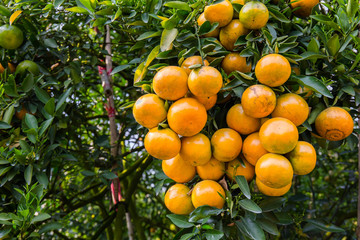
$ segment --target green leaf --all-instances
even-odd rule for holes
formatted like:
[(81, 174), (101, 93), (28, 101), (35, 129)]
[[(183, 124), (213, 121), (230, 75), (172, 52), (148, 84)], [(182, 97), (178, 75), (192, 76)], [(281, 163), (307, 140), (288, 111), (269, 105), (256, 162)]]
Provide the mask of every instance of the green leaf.
[(19, 96), (16, 85), (15, 79), (13, 75), (10, 76), (12, 77), (9, 77), (7, 81), (4, 85), (4, 89), (6, 94), (11, 97), (17, 97)]
[(257, 219), (256, 221), (260, 226), (262, 229), (269, 233), (273, 235), (278, 236), (280, 235), (280, 233), (278, 229), (276, 224), (267, 219)]
[(65, 0), (54, 0), (54, 7), (56, 8), (60, 7)]
[(0, 220), (6, 221), (7, 220), (11, 220), (11, 219), (7, 213), (0, 213)]
[(207, 230), (204, 234), (205, 238), (208, 240), (220, 240), (224, 235), (224, 233), (218, 230), (214, 229), (211, 229)]
[(152, 31), (148, 31), (150, 32), (146, 32), (140, 35), (136, 40), (139, 41), (150, 38), (160, 36), (162, 32), (163, 31), (156, 31), (158, 32)]
[(43, 227), (39, 230), (39, 234), (40, 234), (54, 230), (62, 229), (63, 225), (57, 222), (50, 222), (52, 223), (48, 223), (42, 226)]
[(5, 237), (11, 232), (11, 228), (6, 228), (8, 229), (5, 228), (1, 230), (0, 231), (0, 238), (4, 238), (5, 240), (4, 236)]
[(55, 111), (55, 100), (54, 98), (50, 98), (48, 102), (46, 103), (44, 107), (45, 111), (51, 115), (53, 115)]
[(196, 222), (207, 217), (214, 215), (219, 215), (224, 210), (213, 207), (205, 205), (197, 208), (190, 214), (189, 221), (192, 222)]
[(54, 118), (51, 118), (45, 121), (41, 124), (39, 132), (39, 136), (41, 137), (50, 126)]
[(147, 68), (157, 56), (159, 52), (160, 46), (156, 46), (150, 53), (147, 58), (145, 64), (145, 68)]
[(70, 8), (66, 8), (65, 11), (73, 12), (76, 13), (87, 13), (89, 12), (85, 9), (80, 7), (72, 7)]
[(191, 238), (197, 235), (197, 233), (195, 232), (191, 233), (187, 233), (182, 235), (180, 239), (180, 240), (184, 240), (193, 239)]
[(356, 16), (357, 11), (359, 11), (359, 1), (357, 0), (348, 0), (347, 3), (347, 7), (346, 12), (347, 10), (347, 15), (352, 18)]
[(312, 38), (307, 47), (307, 51), (310, 52), (319, 53), (319, 46), (320, 48), (318, 41), (314, 38)]
[(33, 74), (28, 74), (23, 81), (21, 85), (21, 90), (25, 92), (27, 92), (33, 88), (35, 81), (34, 83), (34, 78)]
[(12, 120), (13, 117), (15, 113), (15, 108), (13, 103), (6, 111), (3, 117), (2, 122), (9, 124), (7, 125), (11, 124)]
[(279, 208), (282, 207), (282, 206), (286, 199), (283, 197), (270, 197), (262, 201), (259, 205), (261, 208), (263, 212), (269, 212)]
[(348, 85), (348, 86), (343, 87), (341, 90), (348, 94), (352, 96), (355, 96), (355, 91), (353, 87)]
[(290, 23), (290, 20), (283, 14), (276, 9), (272, 7), (268, 6), (269, 14), (274, 18), (281, 22), (288, 23)]
[(1, 168), (0, 171), (0, 176), (1, 176), (8, 172), (12, 167), (10, 165), (9, 167)]
[(90, 14), (94, 12), (94, 8), (93, 10), (90, 0), (76, 0), (77, 5), (82, 8), (86, 9)]
[(25, 118), (25, 122), (28, 127), (28, 128), (33, 129), (31, 128), (36, 129), (38, 128), (38, 123), (36, 117), (30, 114), (26, 113)]
[(24, 178), (27, 184), (30, 185), (31, 183), (33, 170), (33, 166), (32, 165), (28, 165), (25, 170), (24, 174)]
[(246, 198), (251, 199), (251, 195), (248, 183), (245, 177), (241, 175), (237, 175), (239, 176), (235, 176), (235, 180), (243, 194), (244, 194)]
[(241, 221), (238, 221), (237, 220), (236, 225), (242, 233), (243, 232), (251, 238), (251, 239), (256, 240), (265, 240), (265, 234), (263, 231), (256, 222), (247, 217), (241, 217)]
[(323, 231), (328, 232), (345, 232), (345, 230), (336, 226), (332, 224), (327, 224), (327, 225), (317, 220), (313, 219), (307, 219), (305, 221), (311, 224), (315, 227)]
[(161, 51), (165, 51), (170, 49), (171, 47), (172, 42), (174, 41), (178, 33), (178, 29), (176, 28), (174, 28), (170, 30), (166, 29), (163, 30), (160, 43), (160, 47)]
[(106, 172), (100, 175), (105, 177), (105, 178), (110, 180), (115, 179), (118, 177), (115, 173), (111, 172)]
[(334, 34), (328, 41), (326, 45), (331, 56), (335, 56), (339, 50), (340, 49), (340, 45), (339, 38), (338, 34)]
[(169, 1), (171, 2), (166, 2), (164, 5), (164, 6), (173, 8), (182, 10), (190, 12), (191, 10), (191, 9), (187, 3), (186, 2), (178, 1)]
[(51, 48), (57, 48), (59, 47), (55, 40), (53, 39), (45, 39), (44, 41), (44, 45)]
[(72, 92), (72, 88), (69, 88), (67, 91), (60, 96), (57, 102), (55, 111), (58, 111), (62, 106), (65, 102), (68, 97), (71, 93)]
[(126, 64), (128, 65), (122, 65), (115, 67), (112, 71), (110, 75), (113, 75), (126, 69), (130, 67), (130, 65)]
[(145, 62), (142, 62), (137, 68), (134, 75), (134, 85), (138, 82), (139, 82), (144, 79), (145, 76), (147, 72), (147, 68), (145, 66)]
[(46, 189), (47, 187), (49, 182), (48, 178), (45, 173), (39, 172), (41, 173), (38, 173), (35, 175), (39, 183), (43, 185)]
[(181, 228), (189, 228), (195, 226), (194, 224), (189, 222), (188, 218), (185, 216), (173, 214), (170, 214), (166, 216), (178, 227)]
[(324, 22), (331, 21), (333, 20), (329, 17), (325, 15), (310, 15), (310, 18), (317, 20), (315, 21)]
[(323, 82), (322, 82), (318, 79), (312, 76), (293, 76), (297, 82), (303, 86), (306, 86), (315, 91), (329, 98), (333, 98), (333, 96), (324, 84)]
[(81, 171), (81, 174), (85, 176), (94, 176), (97, 174), (92, 171), (86, 170), (83, 171)]
[(309, 51), (305, 52), (300, 55), (301, 57), (302, 58), (298, 59), (300, 61), (305, 60), (309, 60), (322, 58), (326, 58), (327, 56), (322, 54), (311, 52), (307, 52)]
[(48, 214), (46, 213), (40, 213), (40, 214), (36, 216), (31, 220), (31, 224), (34, 224), (32, 223), (43, 221), (48, 219), (52, 217)]
[(48, 94), (45, 90), (42, 89), (37, 86), (36, 85), (34, 89), (35, 91), (36, 96), (42, 103), (46, 104), (49, 100), (50, 98)]
[(11, 10), (10, 10), (6, 7), (2, 5), (0, 5), (0, 15), (7, 16), (5, 17), (10, 17), (12, 14)]
[(13, 127), (9, 124), (5, 122), (1, 121), (0, 122), (0, 129), (9, 129)]
[(239, 201), (239, 205), (244, 209), (254, 213), (261, 213), (262, 211), (260, 207), (253, 201), (249, 199), (243, 199)]

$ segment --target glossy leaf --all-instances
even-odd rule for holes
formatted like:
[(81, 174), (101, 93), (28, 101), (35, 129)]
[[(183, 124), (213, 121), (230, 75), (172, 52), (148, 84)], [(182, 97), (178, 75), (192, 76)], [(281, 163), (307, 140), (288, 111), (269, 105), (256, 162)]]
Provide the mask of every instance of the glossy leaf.
[(248, 183), (245, 177), (241, 175), (237, 175), (236, 177), (235, 175), (235, 180), (239, 187), (242, 192), (246, 198), (251, 199), (251, 195)]
[(177, 226), (181, 228), (189, 228), (194, 226), (194, 224), (189, 222), (188, 218), (185, 216), (173, 214), (170, 214), (166, 216)]

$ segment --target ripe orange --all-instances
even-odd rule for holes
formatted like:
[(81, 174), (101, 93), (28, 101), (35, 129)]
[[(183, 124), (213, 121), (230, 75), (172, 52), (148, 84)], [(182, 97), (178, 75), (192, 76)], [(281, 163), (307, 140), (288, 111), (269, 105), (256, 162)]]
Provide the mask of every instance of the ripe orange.
[[(220, 29), (218, 26), (217, 28), (210, 32), (206, 34), (204, 34), (204, 37), (213, 37), (217, 38), (219, 35)], [(198, 17), (197, 22), (199, 27), (205, 22), (208, 20), (205, 18), (205, 14), (203, 13)]]
[(277, 117), (267, 120), (261, 127), (259, 133), (260, 140), (263, 147), (268, 151), (272, 153), (284, 154), (292, 151), (295, 147), (298, 141), (299, 136), (297, 127), (289, 120), (281, 117)]
[(147, 152), (152, 156), (159, 159), (163, 160), (167, 160), (172, 158), (176, 156), (180, 151), (181, 146), (181, 142), (177, 134), (169, 128), (161, 129), (160, 130), (156, 127), (149, 131), (145, 137), (144, 141), (144, 145)]
[(196, 96), (191, 93), (189, 93), (188, 96), (189, 97), (195, 98), (197, 100), (202, 104), (203, 104), (206, 110), (208, 110), (215, 106), (215, 105), (217, 101), (217, 95), (214, 95), (210, 97), (202, 97)]
[(349, 136), (352, 132), (354, 127), (354, 123), (352, 118), (350, 114), (345, 110), (339, 107), (329, 107), (321, 112), (317, 117), (315, 121), (315, 127), (319, 135), (324, 138), (331, 141), (338, 141), (344, 139)]
[(275, 87), (280, 86), (286, 82), (289, 78), (291, 74), (291, 67), (289, 62), (286, 58), (281, 55), (277, 54), (270, 54), (261, 58), (258, 62), (255, 67), (255, 75), (259, 82), (263, 84), (271, 87)]
[(212, 23), (218, 22), (220, 27), (226, 26), (232, 19), (233, 17), (233, 7), (230, 1), (226, 0), (223, 1), (209, 6), (205, 6), (204, 13), (205, 19), (206, 19)]
[(168, 190), (165, 195), (165, 197), (164, 201), (166, 206), (172, 213), (182, 215), (186, 215), (190, 213), (194, 210), (194, 207), (191, 200), (191, 196), (187, 194), (191, 191), (190, 190), (186, 185), (182, 184), (176, 184), (171, 187)]
[(159, 123), (166, 119), (167, 113), (166, 109), (165, 108), (164, 101), (156, 95), (154, 94), (148, 94), (141, 96), (135, 103), (133, 109), (133, 114), (136, 121), (141, 125), (147, 128), (152, 128), (156, 127)]
[(200, 132), (206, 124), (207, 118), (207, 113), (205, 107), (199, 102), (193, 98), (184, 98), (179, 100), (172, 104), (168, 111), (167, 118), (170, 128), (180, 135), (185, 136), (193, 136)]
[(300, 96), (296, 94), (292, 93), (288, 93), (280, 96), (277, 99), (276, 107), (275, 108), (271, 115), (273, 117), (282, 117), (288, 119), (293, 122), (296, 126), (298, 126), (305, 122), (308, 117), (309, 113), (309, 107), (306, 101)]
[(259, 130), (260, 128), (260, 119), (247, 116), (244, 112), (243, 108), (241, 104), (235, 104), (235, 105), (231, 107), (227, 114), (226, 119), (227, 125), (241, 134), (246, 135)]
[(211, 143), (213, 151), (213, 156), (218, 160), (224, 162), (228, 162), (233, 160), (240, 154), (242, 146), (242, 139), (240, 135), (234, 130), (229, 128), (223, 128), (218, 130), (213, 134), (213, 135), (211, 139)]
[(243, 35), (247, 35), (249, 32), (249, 30), (245, 28), (243, 24), (237, 19), (234, 19), (227, 25), (220, 29), (220, 32), (219, 39), (221, 43), (227, 50), (232, 51), (235, 47), (235, 43), (238, 38)]
[(293, 167), (294, 173), (298, 175), (305, 175), (309, 173), (315, 168), (316, 164), (316, 152), (314, 148), (310, 143), (303, 141), (299, 141), (295, 148), (285, 156), (290, 160), (290, 161)]
[(253, 178), (255, 173), (255, 169), (253, 165), (252, 165), (244, 159), (242, 159), (243, 162), (245, 166), (243, 166), (241, 162), (237, 159), (234, 159), (234, 160), (230, 162), (227, 164), (226, 173), (229, 179), (234, 180), (235, 176), (241, 175), (245, 177), (248, 182), (250, 182)]
[(299, 86), (298, 90), (295, 91), (296, 94), (304, 94), (303, 98), (306, 99), (308, 99), (313, 93), (313, 92), (309, 87), (305, 86)]
[(197, 166), (196, 169), (197, 172), (199, 176), (202, 180), (214, 180), (216, 181), (220, 179), (225, 173), (225, 163), (217, 160), (216, 158), (212, 157), (209, 162), (205, 163), (207, 164)]
[(5, 70), (1, 63), (0, 64), (0, 74), (2, 74)]
[(222, 64), (221, 66), (227, 75), (228, 75), (234, 71), (239, 71), (245, 73), (251, 72), (251, 64), (247, 64), (246, 62), (246, 58), (239, 55), (239, 53), (237, 53), (233, 52), (235, 53), (230, 53), (226, 55), (222, 62)]
[(24, 73), (30, 72), (34, 75), (36, 76), (40, 74), (40, 69), (38, 65), (34, 62), (29, 60), (25, 60), (21, 62), (20, 62), (16, 68), (16, 72), (20, 74), (21, 75), (26, 74)]
[(243, 146), (242, 151), (243, 155), (248, 162), (254, 166), (255, 166), (259, 158), (268, 153), (268, 152), (262, 145), (260, 141), (259, 132), (255, 132), (246, 137), (243, 143)]
[(22, 103), (22, 107), (20, 111), (15, 111), (15, 117), (20, 120), (23, 120), (25, 118), (26, 114), (26, 113), (33, 114), (31, 113), (25, 108), (23, 104)]
[(23, 32), (17, 27), (13, 25), (9, 25), (7, 24), (0, 27), (0, 46), (6, 49), (16, 49), (22, 45), (24, 39)]
[(194, 136), (181, 138), (181, 147), (180, 154), (183, 159), (191, 164), (191, 165), (196, 166), (205, 164), (210, 161), (212, 153), (211, 152), (211, 146), (210, 141), (207, 136), (201, 133), (199, 133)]
[(240, 13), (239, 14), (239, 19), (241, 23), (243, 23), (244, 26), (249, 29), (259, 29), (265, 26), (269, 18), (269, 12), (266, 6), (262, 3), (258, 1), (250, 1), (245, 4), (241, 9)]
[(210, 97), (217, 94), (220, 90), (222, 86), (223, 82), (223, 80), (221, 74), (216, 68), (209, 66), (203, 66), (203, 67), (195, 69), (191, 72), (188, 78), (188, 86), (191, 93), (197, 96), (204, 97)]
[(291, 163), (284, 156), (276, 154), (269, 153), (262, 156), (258, 161), (255, 167), (255, 172), (258, 179), (267, 186), (273, 188), (282, 188), (288, 185), (292, 181), (293, 175), (293, 169)]
[(298, 66), (293, 66), (295, 67), (291, 67), (292, 71), (294, 71), (295, 75), (300, 75), (301, 74), (300, 69)]
[(16, 66), (13, 64), (9, 62), (8, 63), (8, 68), (9, 68), (11, 73), (14, 73), (16, 70)]
[(191, 165), (188, 161), (186, 161), (178, 154), (177, 156), (171, 159), (162, 161), (162, 169), (166, 176), (167, 176), (171, 179), (179, 183), (185, 183), (193, 179), (196, 174), (196, 170), (195, 167)]
[(222, 188), (220, 184), (212, 180), (204, 180), (198, 183), (197, 183), (193, 189), (191, 196), (192, 202), (195, 208), (205, 205), (215, 207), (219, 209), (223, 208), (225, 201), (225, 192), (223, 188)]
[(258, 179), (260, 178), (256, 178), (256, 184), (260, 192), (264, 194), (264, 195), (276, 197), (277, 196), (282, 196), (286, 194), (290, 189), (292, 185), (292, 182), (291, 182), (287, 185), (281, 188), (272, 188), (267, 186)]
[(175, 66), (168, 66), (163, 68), (158, 72), (156, 74), (153, 79), (153, 87), (156, 94), (163, 99), (169, 100), (173, 101), (181, 98), (185, 96), (188, 91), (187, 82), (188, 75), (182, 68)]
[(306, 18), (309, 17), (312, 11), (313, 7), (317, 5), (319, 2), (319, 0), (291, 0), (290, 3), (290, 5), (292, 9), (296, 9), (294, 12), (295, 15), (302, 18)]
[(274, 109), (276, 105), (276, 96), (272, 89), (264, 85), (252, 85), (245, 90), (242, 96), (241, 100), (242, 104), (245, 114), (254, 118), (262, 118), (267, 116), (271, 114)]
[(185, 72), (189, 75), (191, 72), (193, 70), (188, 67), (198, 64), (199, 64), (207, 66), (209, 65), (209, 62), (205, 59), (203, 62), (201, 56), (192, 56), (187, 58), (186, 58), (181, 65), (181, 68), (185, 70)]

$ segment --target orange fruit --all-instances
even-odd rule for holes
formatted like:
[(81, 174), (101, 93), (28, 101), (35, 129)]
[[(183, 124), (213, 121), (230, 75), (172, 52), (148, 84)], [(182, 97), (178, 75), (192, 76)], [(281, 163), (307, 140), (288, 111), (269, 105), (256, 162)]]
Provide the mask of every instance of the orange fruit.
[(282, 196), (286, 194), (290, 189), (292, 184), (292, 182), (291, 182), (287, 185), (281, 188), (272, 188), (267, 186), (258, 179), (260, 178), (256, 178), (256, 184), (259, 190), (259, 191), (265, 195), (274, 197), (278, 196)]
[(204, 12), (205, 19), (206, 19), (212, 23), (218, 22), (220, 27), (226, 26), (232, 19), (233, 17), (233, 7), (230, 1), (226, 0), (223, 1), (216, 4), (214, 4), (205, 7)]
[(167, 118), (170, 128), (180, 135), (185, 136), (193, 136), (200, 132), (206, 124), (207, 118), (207, 113), (204, 105), (199, 102), (193, 98), (184, 98), (179, 100), (172, 104), (168, 111)]
[(185, 72), (189, 75), (191, 72), (193, 70), (188, 67), (198, 64), (199, 64), (207, 66), (209, 65), (209, 62), (205, 59), (203, 62), (201, 56), (192, 56), (187, 58), (186, 58), (181, 65), (181, 68), (185, 70)]
[(242, 146), (242, 139), (240, 135), (234, 130), (229, 128), (223, 128), (218, 130), (213, 134), (213, 135), (211, 139), (211, 143), (213, 151), (213, 156), (218, 160), (224, 162), (228, 162), (233, 160), (240, 154)]
[(180, 155), (185, 161), (189, 162), (192, 166), (196, 166), (205, 164), (210, 161), (212, 153), (211, 152), (211, 146), (210, 141), (207, 136), (201, 133), (199, 133), (194, 136), (181, 138), (181, 146)]
[(194, 98), (198, 100), (201, 104), (203, 104), (206, 110), (210, 110), (213, 106), (214, 107), (217, 101), (217, 95), (214, 95), (210, 97), (204, 97), (194, 96)]
[(245, 73), (251, 72), (251, 64), (247, 64), (246, 62), (246, 58), (239, 55), (239, 53), (237, 53), (233, 52), (235, 53), (230, 53), (226, 55), (222, 62), (222, 64), (221, 66), (227, 75), (228, 75), (234, 71), (239, 71)]
[(221, 43), (227, 50), (232, 51), (235, 47), (235, 43), (238, 38), (243, 35), (247, 35), (249, 32), (249, 30), (245, 28), (243, 24), (237, 19), (234, 19), (228, 24), (220, 29), (220, 32), (219, 39)]
[(239, 14), (239, 19), (240, 21), (246, 28), (251, 29), (259, 29), (265, 26), (269, 18), (269, 12), (266, 6), (262, 3), (258, 1), (250, 1), (245, 4), (241, 9), (240, 13)]
[(24, 106), (23, 104), (22, 107), (20, 111), (15, 111), (15, 117), (20, 120), (23, 120), (28, 112), (30, 114), (33, 114), (29, 112)]
[(276, 96), (272, 89), (264, 85), (252, 85), (244, 91), (242, 96), (241, 101), (245, 114), (251, 117), (256, 118), (262, 118), (267, 116), (271, 114), (274, 109), (276, 105)]
[[(206, 34), (204, 34), (204, 37), (213, 37), (217, 38), (219, 35), (220, 29), (218, 26), (217, 28), (210, 32)], [(205, 18), (205, 14), (203, 13), (198, 17), (197, 22), (199, 27), (205, 22), (208, 20)]]
[(222, 86), (223, 82), (223, 80), (221, 74), (216, 68), (209, 66), (203, 66), (203, 67), (195, 69), (192, 70), (188, 78), (188, 86), (191, 93), (197, 96), (204, 97), (210, 97), (217, 94), (220, 90)]
[(245, 177), (248, 182), (250, 182), (253, 178), (255, 173), (255, 169), (253, 165), (252, 165), (244, 159), (242, 159), (243, 162), (245, 166), (237, 159), (234, 159), (234, 160), (228, 163), (226, 169), (226, 173), (229, 179), (234, 180), (235, 176), (241, 175)]
[(163, 68), (154, 75), (153, 82), (153, 88), (156, 94), (163, 99), (169, 100), (173, 101), (181, 98), (185, 96), (188, 91), (187, 82), (188, 75), (187, 75), (186, 71), (179, 67), (175, 66), (168, 66)]
[(288, 119), (293, 122), (296, 126), (298, 126), (305, 122), (308, 117), (309, 113), (309, 107), (306, 101), (300, 96), (296, 94), (292, 93), (288, 93), (280, 96), (277, 99), (276, 107), (275, 108), (271, 115), (273, 117), (282, 117)]
[(301, 74), (300, 69), (298, 66), (293, 66), (295, 67), (291, 67), (292, 71), (294, 71), (295, 75), (300, 75)]
[(189, 162), (185, 160), (178, 154), (177, 156), (171, 159), (162, 161), (162, 169), (166, 176), (167, 176), (171, 179), (179, 183), (185, 183), (193, 179), (196, 174), (196, 170), (194, 166), (192, 166)]
[(0, 74), (2, 74), (5, 70), (1, 63), (0, 64)]
[(301, 94), (305, 95), (303, 97), (304, 99), (308, 99), (313, 93), (313, 92), (309, 87), (305, 86), (299, 86), (298, 90), (295, 91), (296, 94)]
[(284, 154), (292, 151), (295, 147), (298, 141), (299, 135), (297, 127), (289, 120), (285, 118), (277, 117), (267, 120), (261, 127), (259, 133), (260, 140), (263, 147), (268, 151), (272, 153)]
[(8, 63), (8, 68), (9, 68), (11, 73), (14, 73), (16, 70), (16, 66), (13, 64), (9, 62)]
[(30, 72), (34, 75), (36, 76), (40, 74), (40, 69), (38, 65), (34, 62), (29, 60), (25, 60), (21, 62), (20, 62), (16, 68), (16, 72), (22, 75), (28, 72)]
[(227, 125), (241, 134), (246, 135), (259, 130), (260, 128), (260, 119), (247, 116), (244, 112), (243, 108), (241, 104), (236, 104), (230, 108), (227, 114), (226, 119)]
[(23, 32), (17, 27), (13, 25), (9, 25), (7, 24), (0, 27), (0, 46), (6, 49), (16, 49), (22, 45), (24, 39)]
[(186, 215), (191, 213), (194, 209), (194, 207), (191, 200), (191, 196), (187, 194), (191, 191), (190, 190), (186, 185), (182, 184), (175, 184), (169, 188), (165, 195), (164, 202), (166, 206), (172, 213), (182, 215)]
[(289, 62), (286, 58), (281, 55), (277, 54), (270, 54), (261, 58), (257, 63), (255, 67), (255, 75), (259, 82), (263, 84), (271, 87), (275, 87), (280, 86), (286, 82), (289, 78), (291, 74), (291, 67)]
[(172, 158), (176, 156), (180, 151), (181, 146), (181, 142), (177, 134), (169, 128), (161, 129), (160, 130), (156, 127), (149, 131), (145, 137), (144, 141), (144, 145), (147, 152), (152, 156), (159, 159), (163, 160), (167, 160)]
[(317, 117), (315, 121), (315, 127), (318, 134), (322, 137), (328, 140), (333, 141), (338, 141), (344, 139), (349, 136), (352, 132), (354, 127), (354, 123), (352, 118), (350, 114), (345, 110), (339, 107), (329, 107), (321, 112)]
[(153, 128), (166, 119), (167, 115), (167, 111), (166, 110), (164, 101), (161, 98), (154, 94), (147, 94), (142, 96), (135, 102), (135, 103), (133, 107), (133, 115), (136, 121), (137, 122), (141, 125), (147, 128)]
[(220, 184), (212, 180), (204, 180), (198, 183), (197, 183), (193, 189), (191, 196), (192, 202), (195, 208), (205, 205), (215, 207), (219, 209), (223, 208), (225, 201), (225, 192), (223, 188), (222, 188)]
[(214, 180), (216, 181), (220, 179), (225, 173), (225, 163), (217, 160), (216, 158), (212, 157), (210, 160), (210, 161), (203, 165), (196, 166), (196, 170), (199, 176), (202, 180)]
[(260, 158), (256, 164), (255, 168), (255, 172), (258, 179), (264, 184), (269, 187), (274, 188), (282, 188), (288, 185), (292, 181), (293, 175), (293, 169), (291, 164), (288, 159), (281, 155), (270, 153), (264, 155)]
[(286, 155), (293, 167), (294, 173), (298, 175), (305, 175), (309, 173), (315, 168), (316, 164), (316, 158), (317, 158), (315, 149), (314, 148), (310, 143), (303, 141), (299, 141), (294, 149)]
[(290, 5), (292, 9), (296, 9), (294, 12), (295, 15), (302, 18), (306, 18), (309, 17), (312, 11), (313, 7), (317, 5), (319, 2), (319, 0), (291, 0), (290, 3)]
[(246, 137), (243, 143), (242, 153), (245, 158), (248, 162), (254, 166), (255, 166), (258, 159), (264, 155), (269, 152), (262, 146), (262, 145), (260, 141), (259, 132), (256, 132), (251, 134)]

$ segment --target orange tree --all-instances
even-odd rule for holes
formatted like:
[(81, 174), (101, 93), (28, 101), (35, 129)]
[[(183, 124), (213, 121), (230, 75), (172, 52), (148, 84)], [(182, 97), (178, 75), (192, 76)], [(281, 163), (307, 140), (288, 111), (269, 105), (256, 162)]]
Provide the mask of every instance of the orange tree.
[[(324, 1), (317, 5), (316, 1), (298, 1), (290, 5), (289, 1), (256, 2), (245, 8), (243, 1), (221, 1), (217, 3), (201, 1), (98, 1), (94, 0), (14, 1), (5, 0), (0, 5), (1, 25), (12, 25), (0, 29), (1, 64), (0, 101), (0, 237), (19, 239), (35, 238), (54, 239), (233, 239), (300, 238), (325, 239), (356, 236), (357, 128), (352, 132), (352, 120), (335, 118), (330, 122), (347, 130), (344, 136), (336, 132), (329, 137), (321, 131), (326, 121), (316, 117), (326, 108), (337, 105), (356, 119), (360, 97), (358, 89), (360, 52), (358, 30), (360, 20), (357, 1)], [(291, 140), (275, 131), (276, 117), (285, 117), (288, 108), (299, 114), (294, 119), (284, 120), (302, 141), (313, 144), (317, 153), (316, 168), (306, 176), (301, 176), (304, 167), (298, 167), (301, 151), (296, 139), (290, 148), (294, 150), (284, 156), (277, 155), (289, 152), (283, 148)], [(298, 107), (290, 105), (277, 109), (269, 122), (265, 119), (291, 92), (297, 93), (304, 99)], [(260, 59), (271, 54), (281, 55), (289, 64), (257, 68)], [(266, 95), (254, 97), (248, 87), (255, 88), (261, 84), (269, 85), (265, 89), (272, 97), (267, 109), (258, 105), (268, 101)], [(144, 148), (143, 140), (150, 154), (172, 150), (171, 157), (183, 152), (172, 160), (161, 161), (150, 156)], [(201, 110), (201, 125), (190, 129), (186, 125), (197, 107)], [(167, 66), (183, 66), (181, 77), (161, 76)], [(195, 139), (211, 139), (211, 143), (185, 149), (185, 144), (200, 141)], [(286, 167), (271, 169), (261, 168), (268, 161), (285, 163)], [(149, 105), (133, 104), (144, 93), (154, 101)], [(160, 90), (169, 88), (163, 80), (171, 79), (176, 83), (170, 93), (163, 95)], [(188, 87), (197, 100), (184, 99), (173, 104), (186, 93)], [(152, 133), (162, 132), (162, 138), (158, 134), (145, 138), (149, 130), (138, 125), (135, 119), (150, 128)], [(272, 139), (282, 140), (282, 149), (273, 150)], [(217, 143), (222, 134), (229, 136), (225, 144)], [(282, 178), (268, 178), (272, 171), (277, 171)], [(208, 100), (216, 93), (215, 101), (208, 106)], [(304, 117), (307, 104), (311, 110), (309, 116)], [(204, 88), (217, 82), (209, 93)], [(180, 78), (190, 74), (185, 85)], [(203, 188), (213, 189), (207, 195), (202, 192)], [(180, 139), (172, 130), (187, 136)], [(234, 159), (242, 149), (243, 158)], [(169, 74), (182, 71), (173, 67)], [(165, 123), (164, 110), (170, 112)], [(173, 183), (190, 181), (185, 186)], [(258, 145), (263, 141), (269, 142), (269, 146)], [(209, 164), (196, 166), (205, 159)], [(166, 138), (169, 132), (175, 143)], [(285, 195), (280, 198), (265, 195)], [(230, 108), (234, 115), (227, 117)], [(15, 32), (4, 31), (15, 27)], [(190, 56), (201, 56), (186, 61)], [(187, 155), (192, 160), (183, 162)], [(256, 12), (251, 5), (260, 7)]]

